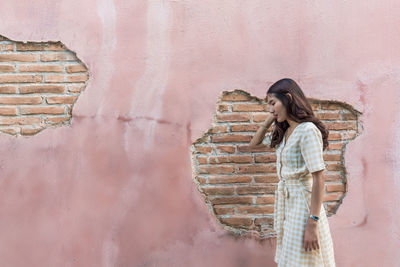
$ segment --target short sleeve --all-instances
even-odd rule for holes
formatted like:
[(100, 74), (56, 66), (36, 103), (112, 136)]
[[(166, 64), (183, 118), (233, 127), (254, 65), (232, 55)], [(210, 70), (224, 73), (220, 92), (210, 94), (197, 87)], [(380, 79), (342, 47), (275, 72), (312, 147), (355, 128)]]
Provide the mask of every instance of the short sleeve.
[(271, 143), (272, 137), (272, 131), (269, 132), (268, 131), (264, 138), (262, 142), (264, 145), (268, 145), (268, 147)]
[(318, 127), (317, 127), (311, 122), (313, 124), (308, 127), (304, 127), (301, 138), (300, 143), (301, 153), (307, 168), (310, 173), (325, 169), (325, 164), (323, 158), (323, 146), (322, 135)]

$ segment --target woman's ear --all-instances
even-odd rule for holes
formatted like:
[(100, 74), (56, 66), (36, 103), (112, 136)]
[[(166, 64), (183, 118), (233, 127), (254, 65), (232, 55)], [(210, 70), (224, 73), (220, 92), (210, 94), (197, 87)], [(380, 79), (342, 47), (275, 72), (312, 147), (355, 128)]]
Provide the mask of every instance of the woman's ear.
[(292, 98), (292, 97), (290, 93), (286, 93), (286, 95), (289, 99), (289, 100), (291, 103), (293, 99)]

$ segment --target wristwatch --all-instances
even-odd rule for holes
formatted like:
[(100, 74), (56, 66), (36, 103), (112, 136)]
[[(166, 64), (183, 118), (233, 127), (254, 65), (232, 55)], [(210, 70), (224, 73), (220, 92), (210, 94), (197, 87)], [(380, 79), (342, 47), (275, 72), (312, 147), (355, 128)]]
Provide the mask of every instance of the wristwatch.
[(316, 221), (320, 220), (319, 219), (319, 217), (318, 216), (310, 215), (309, 217)]

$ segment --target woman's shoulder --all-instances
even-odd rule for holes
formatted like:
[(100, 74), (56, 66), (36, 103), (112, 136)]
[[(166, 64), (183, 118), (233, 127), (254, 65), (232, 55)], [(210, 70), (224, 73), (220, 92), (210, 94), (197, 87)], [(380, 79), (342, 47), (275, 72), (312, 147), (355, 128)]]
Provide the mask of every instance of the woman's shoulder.
[(301, 131), (303, 136), (306, 135), (320, 135), (321, 137), (321, 133), (319, 129), (313, 122), (308, 121), (303, 123)]
[(318, 128), (314, 123), (310, 121), (308, 121), (300, 123), (302, 124), (302, 128), (305, 129), (310, 129), (315, 128), (313, 129), (318, 129)]
[(306, 130), (308, 130), (314, 127), (316, 127), (317, 128), (315, 124), (313, 122), (307, 121), (306, 122), (302, 122), (299, 126), (301, 127), (303, 131)]

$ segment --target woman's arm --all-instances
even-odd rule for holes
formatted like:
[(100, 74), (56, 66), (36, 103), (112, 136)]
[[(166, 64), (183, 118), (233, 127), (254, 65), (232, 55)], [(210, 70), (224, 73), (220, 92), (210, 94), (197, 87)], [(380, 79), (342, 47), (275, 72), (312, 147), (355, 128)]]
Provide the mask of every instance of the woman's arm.
[[(322, 203), (323, 194), (324, 190), (324, 182), (323, 169), (312, 173), (313, 178), (313, 182), (311, 198), (310, 213), (312, 215), (319, 216)], [(309, 251), (319, 249), (319, 240), (318, 227), (318, 222), (309, 217), (305, 229), (303, 243), (305, 251)]]
[[(325, 181), (323, 173), (323, 169), (312, 173), (313, 181), (310, 210), (310, 214), (316, 216), (320, 217), (320, 210), (321, 208), (324, 191), (324, 185)], [(309, 216), (307, 224), (317, 225), (317, 221), (313, 220)]]
[[(326, 168), (323, 157), (323, 139), (320, 130), (313, 124), (309, 124), (309, 127), (305, 128), (300, 141), (300, 145), (301, 153), (307, 168), (312, 175), (313, 179), (313, 183), (311, 195), (310, 214), (319, 217), (322, 204), (324, 189), (324, 179), (323, 170)], [(304, 249), (307, 251), (319, 248), (318, 226), (318, 222), (309, 217), (308, 218), (304, 235)]]
[(249, 147), (255, 147), (260, 144), (263, 140), (265, 136), (266, 131), (267, 131), (273, 122), (274, 121), (274, 117), (272, 113), (268, 112), (267, 118), (261, 125), (257, 130), (255, 134), (250, 142)]

